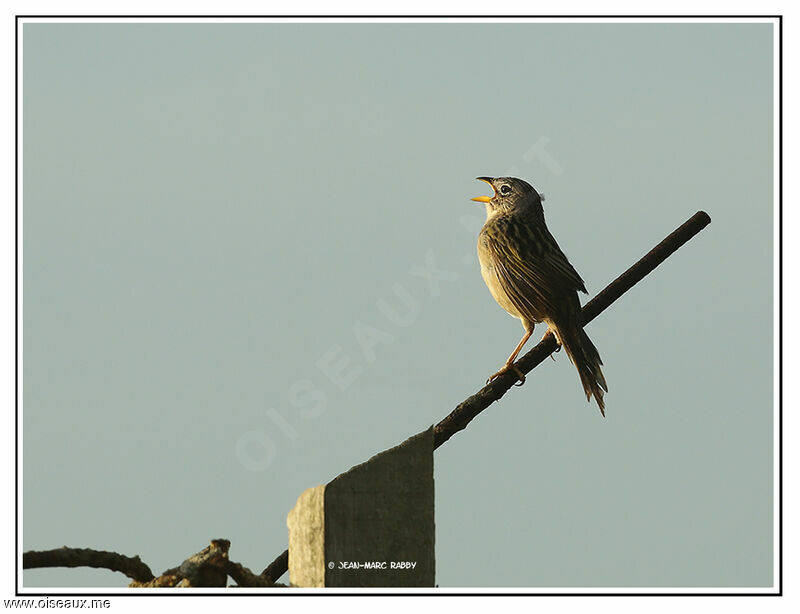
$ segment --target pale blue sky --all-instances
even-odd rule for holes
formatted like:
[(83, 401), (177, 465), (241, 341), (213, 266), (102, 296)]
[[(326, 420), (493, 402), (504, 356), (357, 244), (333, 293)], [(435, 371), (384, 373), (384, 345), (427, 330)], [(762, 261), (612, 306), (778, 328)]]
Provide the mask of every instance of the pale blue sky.
[[(605, 362), (607, 419), (585, 401), (577, 374), (562, 352), (436, 452), (437, 581), (440, 586), (769, 586), (772, 581), (772, 227), (772, 26), (768, 24), (25, 24), (23, 28), (24, 408), (23, 550), (79, 545), (140, 555), (157, 574), (221, 536), (232, 540), (231, 558), (259, 571), (287, 546), (285, 516), (301, 493), (438, 421), (501, 365), (523, 332), (493, 301), (481, 280), (474, 252), (483, 212), (468, 198), (486, 192), (475, 176), (515, 174), (545, 193), (548, 225), (593, 295), (698, 209), (709, 212), (713, 224), (587, 328)], [(96, 570), (36, 570), (24, 573), (24, 586), (124, 586), (124, 576)], [(341, 388), (320, 365), (347, 357), (352, 381)], [(417, 273), (427, 263), (449, 273), (435, 287)], [(383, 342), (365, 354), (358, 335), (375, 328)]]

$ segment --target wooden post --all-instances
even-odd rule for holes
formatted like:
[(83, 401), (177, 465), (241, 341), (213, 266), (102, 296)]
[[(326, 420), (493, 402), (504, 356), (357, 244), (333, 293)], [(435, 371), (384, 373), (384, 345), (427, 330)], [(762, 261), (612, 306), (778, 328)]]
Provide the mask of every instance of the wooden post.
[(289, 572), (291, 585), (304, 587), (433, 587), (435, 579), (435, 550), (433, 462), (433, 426), (425, 431), (349, 470), (325, 485), (305, 490), (288, 516), (289, 538)]

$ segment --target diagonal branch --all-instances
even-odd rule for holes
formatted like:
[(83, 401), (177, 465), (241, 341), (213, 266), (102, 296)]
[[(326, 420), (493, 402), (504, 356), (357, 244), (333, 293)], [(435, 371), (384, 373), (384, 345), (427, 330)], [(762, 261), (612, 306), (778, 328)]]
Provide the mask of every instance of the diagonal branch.
[(282, 553), (259, 574), (268, 581), (274, 582), (288, 570), (288, 558), (289, 552), (288, 549)]
[[(582, 311), (585, 325), (589, 323), (653, 270), (697, 234), (711, 222), (709, 215), (703, 211), (699, 211), (689, 219), (616, 279), (584, 306)], [(517, 380), (516, 374), (508, 373), (498, 378), (461, 403), (446, 417), (437, 424), (434, 430), (434, 449), (439, 447), (459, 431), (465, 429), (469, 422), (495, 401), (501, 398)], [(530, 372), (557, 348), (556, 343), (549, 332), (538, 344), (517, 361), (517, 366), (525, 373)], [(277, 557), (261, 574), (268, 580), (274, 582), (288, 570), (288, 549)]]
[[(582, 311), (585, 325), (590, 322), (693, 237), (712, 221), (706, 212), (699, 211), (616, 279), (584, 306)], [(458, 431), (465, 429), (469, 422), (495, 401), (501, 398), (517, 381), (517, 377), (513, 372), (509, 372), (488, 384), (475, 394), (463, 401), (445, 418), (436, 425), (434, 433), (434, 448), (438, 448)], [(539, 343), (516, 362), (517, 367), (525, 373), (529, 372), (556, 350), (557, 346), (552, 334), (548, 333)]]

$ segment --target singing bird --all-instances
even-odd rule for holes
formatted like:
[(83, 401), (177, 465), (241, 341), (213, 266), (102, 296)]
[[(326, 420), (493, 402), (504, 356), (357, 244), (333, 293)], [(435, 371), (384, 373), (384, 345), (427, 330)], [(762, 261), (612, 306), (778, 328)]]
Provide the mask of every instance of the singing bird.
[(501, 370), (490, 377), (489, 382), (512, 370), (523, 385), (525, 375), (514, 363), (537, 323), (545, 323), (577, 369), (588, 401), (593, 395), (604, 417), (604, 391), (609, 391), (601, 368), (602, 363), (598, 351), (584, 330), (578, 291), (587, 292), (583, 280), (570, 263), (546, 226), (541, 196), (527, 181), (510, 177), (477, 177), (492, 187), (494, 196), (479, 196), (471, 200), (485, 204), (487, 217), (478, 237), (478, 254), (483, 278), (496, 302), (513, 316), (521, 320), (525, 333)]

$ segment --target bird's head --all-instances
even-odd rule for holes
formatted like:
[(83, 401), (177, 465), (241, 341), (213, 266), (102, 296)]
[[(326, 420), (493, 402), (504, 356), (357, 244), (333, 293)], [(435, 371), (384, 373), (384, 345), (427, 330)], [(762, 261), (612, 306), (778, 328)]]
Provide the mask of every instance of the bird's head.
[(528, 183), (521, 179), (510, 177), (477, 177), (478, 180), (483, 181), (492, 187), (494, 194), (490, 196), (479, 196), (470, 200), (486, 204), (487, 216), (502, 211), (541, 211), (543, 197)]

